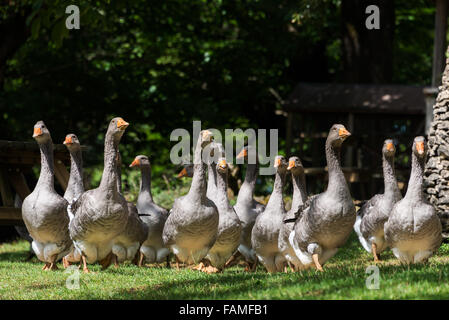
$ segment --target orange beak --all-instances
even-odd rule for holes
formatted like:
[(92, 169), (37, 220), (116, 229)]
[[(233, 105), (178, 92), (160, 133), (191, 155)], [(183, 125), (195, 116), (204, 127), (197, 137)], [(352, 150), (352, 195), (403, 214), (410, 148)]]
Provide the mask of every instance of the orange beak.
[(177, 178), (181, 178), (188, 175), (187, 173), (187, 169), (185, 168), (184, 168), (178, 173)]
[(352, 134), (347, 130), (344, 128), (340, 128), (339, 131), (339, 136), (343, 138), (346, 138)]
[(218, 162), (218, 166), (223, 169), (226, 169), (227, 168), (227, 164), (225, 159), (223, 159)]
[(417, 142), (416, 144), (416, 148), (419, 154), (423, 154), (424, 152), (424, 142)]
[(386, 147), (387, 151), (391, 152), (394, 151), (394, 147), (393, 143), (388, 143)]
[(66, 136), (65, 141), (64, 140), (63, 144), (73, 144), (72, 137), (70, 136)]
[(121, 118), (119, 119), (118, 119), (117, 123), (117, 127), (120, 129), (124, 130), (125, 129), (129, 126), (129, 123), (128, 123)]
[(248, 152), (246, 148), (242, 149), (240, 153), (237, 155), (236, 159), (240, 159), (246, 157), (248, 154)]
[(140, 160), (136, 158), (137, 159), (134, 159), (132, 163), (131, 163), (129, 167), (139, 166), (140, 164)]
[(292, 168), (296, 166), (295, 161), (291, 160), (290, 162), (289, 160), (289, 164), (287, 170), (291, 170)]
[(279, 158), (278, 157), (275, 161), (274, 167), (276, 168), (280, 166), (281, 162), (281, 159)]
[(33, 137), (33, 138), (39, 136), (43, 134), (41, 128), (37, 127), (38, 128), (34, 128)]

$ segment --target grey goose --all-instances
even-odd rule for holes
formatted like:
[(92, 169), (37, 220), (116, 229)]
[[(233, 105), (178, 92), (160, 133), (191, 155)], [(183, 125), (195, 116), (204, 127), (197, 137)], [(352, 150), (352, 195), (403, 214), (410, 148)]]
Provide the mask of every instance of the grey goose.
[[(68, 201), (69, 204), (76, 200), (85, 190), (83, 180), (83, 163), (81, 145), (78, 138), (75, 134), (67, 134), (63, 143), (67, 148), (70, 154), (71, 163), (70, 170), (70, 174), (68, 184), (66, 190), (64, 194), (64, 198)], [(68, 255), (63, 258), (63, 263), (64, 267), (68, 267), (72, 263), (78, 263), (81, 259), (81, 255), (79, 251), (74, 247), (73, 247)]]
[(352, 198), (340, 164), (340, 151), (343, 142), (350, 134), (342, 124), (336, 124), (331, 127), (326, 141), (325, 148), (329, 178), (327, 190), (322, 193), (309, 198), (296, 214), (298, 218), (290, 235), (289, 240), (297, 256), (305, 268), (315, 266), (319, 271), (323, 271), (322, 265), (336, 253), (340, 247), (344, 245), (348, 238), (352, 230), (356, 217), (356, 213)]
[(177, 260), (188, 264), (199, 263), (206, 255), (215, 242), (217, 236), (219, 217), (217, 209), (214, 203), (206, 195), (206, 165), (202, 160), (202, 152), (212, 141), (212, 133), (208, 130), (203, 130), (200, 133), (194, 152), (194, 172), (190, 189), (186, 195), (179, 198), (175, 199), (174, 203), (163, 229), (163, 240), (165, 245), (170, 247), (175, 255)]
[(224, 149), (222, 145), (218, 143), (214, 143), (214, 148), (219, 156), (215, 165), (211, 162), (212, 171), (208, 179), (208, 183), (214, 184), (214, 187), (207, 189), (212, 191), (211, 197), (217, 208), (219, 216), (219, 221), (216, 241), (205, 257), (210, 264), (200, 270), (210, 273), (218, 272), (222, 271), (227, 261), (237, 249), (239, 244), (241, 229), (241, 224), (239, 219), (229, 201), (227, 191), (228, 164), (226, 162)]
[[(128, 213), (128, 217), (124, 231), (117, 236), (113, 241), (112, 252), (114, 255), (113, 259), (115, 266), (125, 261), (131, 261), (138, 265), (139, 256), (138, 252), (141, 245), (144, 242), (148, 235), (148, 228), (141, 219), (138, 214), (138, 211), (136, 207), (133, 203), (127, 201)], [(120, 153), (117, 153), (117, 188), (119, 193), (123, 195), (122, 191), (121, 168), (122, 163)]]
[(395, 256), (402, 262), (407, 264), (414, 263), (426, 262), (430, 256), (437, 251), (442, 241), (442, 227), (441, 222), (435, 211), (434, 207), (428, 202), (423, 191), (423, 181), (424, 169), (427, 151), (425, 137), (419, 136), (414, 139), (412, 150), (412, 167), (409, 181), (407, 191), (403, 199), (399, 201), (395, 204), (387, 221), (384, 226), (385, 240)]
[(388, 139), (384, 141), (382, 150), (384, 185), (384, 193), (375, 195), (362, 206), (357, 213), (356, 223), (354, 224), (354, 228), (359, 238), (360, 242), (366, 251), (372, 253), (375, 261), (379, 260), (378, 254), (382, 252), (387, 248), (384, 236), (384, 225), (390, 214), (395, 203), (399, 201), (402, 197), (397, 182), (394, 171), (394, 158), (396, 150), (392, 139)]
[(269, 273), (277, 272), (283, 270), (286, 264), (286, 260), (284, 256), (280, 251), (278, 247), (278, 242), (279, 234), (283, 221), (286, 212), (283, 199), (283, 189), (285, 182), (287, 170), (287, 163), (284, 157), (278, 155), (275, 159), (274, 167), (276, 168), (275, 179), (272, 193), (264, 211), (257, 216), (251, 235), (251, 240), (252, 246), (260, 262), (262, 263)]
[[(289, 158), (289, 164), (287, 168), (291, 173), (293, 188), (293, 192), (291, 208), (285, 215), (285, 219), (295, 218), (295, 215), (304, 204), (307, 198), (306, 185), (304, 170), (301, 160), (298, 157), (294, 156)], [(288, 222), (282, 224), (279, 234), (278, 245), (280, 251), (285, 257), (289, 263), (293, 264), (295, 270), (303, 269), (303, 265), (297, 256), (289, 241), (289, 237), (294, 227), (294, 222)]]
[(26, 227), (32, 239), (32, 248), (39, 260), (46, 262), (42, 270), (53, 270), (57, 269), (56, 262), (70, 252), (72, 245), (68, 230), (69, 218), (66, 210), (69, 203), (54, 190), (54, 159), (53, 150), (54, 148), (50, 133), (43, 121), (38, 121), (34, 126), (33, 137), (39, 145), (41, 156), (41, 169), (38, 181), (34, 189), (24, 200), (22, 204), (22, 217)]
[(94, 263), (98, 261), (105, 268), (109, 266), (114, 256), (112, 252), (113, 241), (118, 235), (124, 231), (128, 218), (128, 206), (126, 201), (123, 196), (119, 193), (117, 186), (117, 161), (118, 147), (122, 136), (129, 124), (121, 118), (117, 117), (112, 119), (109, 124), (105, 137), (104, 158), (104, 169), (99, 187), (85, 192), (74, 202), (69, 206), (68, 211), (71, 218), (69, 226), (70, 235), (76, 248), (80, 251), (83, 265), (83, 271), (88, 273), (87, 263)]
[(248, 265), (246, 270), (254, 270), (258, 260), (255, 252), (252, 247), (251, 240), (251, 235), (253, 227), (257, 217), (265, 208), (265, 206), (254, 199), (254, 192), (257, 180), (259, 166), (256, 148), (248, 145), (241, 150), (237, 156), (237, 159), (244, 159), (248, 162), (244, 181), (241, 186), (239, 191), (234, 209), (242, 224), (242, 229), (240, 239), (240, 244), (238, 250), (243, 256)]
[(168, 211), (164, 208), (161, 207), (154, 202), (151, 190), (151, 166), (149, 158), (144, 155), (137, 155), (130, 165), (130, 167), (140, 168), (141, 175), (140, 188), (136, 206), (140, 218), (147, 227), (148, 231), (147, 236), (140, 248), (139, 267), (145, 261), (149, 263), (160, 263), (166, 258), (168, 258), (170, 252), (168, 247), (164, 245), (162, 238), (162, 234), (165, 223), (168, 216)]

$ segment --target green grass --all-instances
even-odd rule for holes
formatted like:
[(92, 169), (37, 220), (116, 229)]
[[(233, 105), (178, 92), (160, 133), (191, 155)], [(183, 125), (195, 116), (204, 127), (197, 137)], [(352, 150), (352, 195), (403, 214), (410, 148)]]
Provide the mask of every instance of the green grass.
[(210, 275), (188, 269), (178, 270), (155, 266), (140, 268), (127, 263), (117, 268), (111, 267), (105, 271), (101, 271), (98, 265), (91, 266), (92, 274), (80, 274), (80, 289), (76, 290), (66, 288), (66, 280), (69, 276), (59, 263), (60, 270), (53, 272), (47, 272), (40, 270), (43, 264), (37, 260), (25, 261), (28, 253), (28, 243), (24, 241), (0, 244), (0, 299), (445, 299), (449, 298), (449, 244), (443, 244), (436, 255), (430, 259), (428, 264), (408, 266), (400, 265), (390, 252), (384, 253), (382, 257), (383, 261), (378, 265), (380, 270), (380, 288), (376, 290), (366, 289), (365, 282), (368, 275), (364, 272), (368, 266), (373, 264), (371, 256), (362, 249), (353, 233), (348, 242), (329, 263), (325, 265), (325, 273), (310, 270), (297, 273), (280, 273), (272, 275), (267, 274), (260, 265), (255, 273), (244, 272), (244, 268), (240, 265), (227, 269), (223, 273)]

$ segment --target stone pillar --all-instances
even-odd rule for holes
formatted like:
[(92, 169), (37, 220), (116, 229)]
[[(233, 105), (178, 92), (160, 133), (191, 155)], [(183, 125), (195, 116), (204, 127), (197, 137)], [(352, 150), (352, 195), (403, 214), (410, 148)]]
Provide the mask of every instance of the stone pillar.
[(428, 135), (428, 158), (425, 170), (425, 192), (427, 193), (429, 201), (434, 205), (441, 220), (443, 227), (443, 238), (449, 238), (449, 111), (449, 57), (446, 61), (446, 67), (442, 77), (442, 81), (436, 101), (433, 107), (433, 118)]

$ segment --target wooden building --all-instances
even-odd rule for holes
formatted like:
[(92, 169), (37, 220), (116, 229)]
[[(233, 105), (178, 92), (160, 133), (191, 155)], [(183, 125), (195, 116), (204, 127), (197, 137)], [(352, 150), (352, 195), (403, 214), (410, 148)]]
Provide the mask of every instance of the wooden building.
[(343, 123), (353, 134), (343, 149), (343, 166), (355, 199), (366, 199), (378, 192), (382, 185), (381, 162), (381, 149), (384, 138), (394, 138), (398, 146), (397, 170), (400, 187), (404, 187), (408, 179), (408, 163), (413, 136), (427, 134), (431, 125), (436, 96), (445, 64), (445, 52), (447, 44), (447, 22), (449, 10), (449, 0), (435, 0), (435, 23), (432, 70), (428, 70), (432, 75), (432, 80), (428, 87), (384, 84), (363, 84), (299, 83), (285, 101), (281, 101), (282, 107), (281, 113), (286, 116), (286, 151), (288, 155), (297, 154), (302, 158), (305, 165), (311, 192), (321, 192), (324, 186), (319, 184), (323, 179), (314, 179), (318, 175), (326, 176), (324, 147), (324, 142), (330, 126), (334, 123)]
[[(365, 199), (378, 192), (382, 185), (381, 149), (385, 138), (391, 138), (395, 140), (399, 149), (397, 163), (399, 178), (402, 182), (406, 182), (408, 177), (407, 166), (404, 166), (408, 158), (412, 141), (415, 136), (424, 134), (426, 123), (426, 104), (428, 88), (421, 86), (391, 85), (370, 85), (352, 84), (300, 83), (284, 103), (283, 110), (287, 117), (287, 128), (286, 147), (287, 153), (299, 155), (303, 160), (307, 176), (326, 175), (324, 145), (329, 129), (333, 123), (343, 123), (353, 135), (345, 143), (342, 156), (342, 163), (349, 182), (350, 182), (356, 199)], [(314, 182), (322, 179), (311, 179), (311, 189), (315, 187)], [(316, 185), (317, 190), (311, 192), (322, 190), (323, 185)]]

